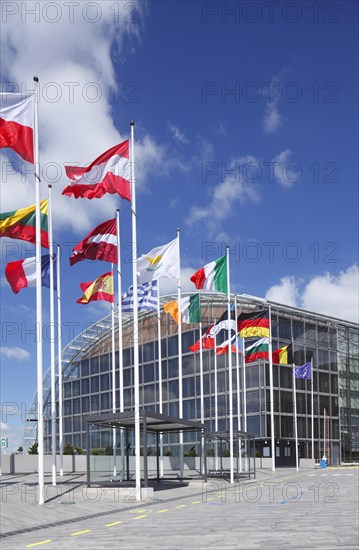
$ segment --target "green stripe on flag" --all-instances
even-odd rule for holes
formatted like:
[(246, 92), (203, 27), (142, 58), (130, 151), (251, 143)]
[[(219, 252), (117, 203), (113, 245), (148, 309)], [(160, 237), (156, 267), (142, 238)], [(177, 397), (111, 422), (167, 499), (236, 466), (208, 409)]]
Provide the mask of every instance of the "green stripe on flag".
[(224, 256), (216, 260), (214, 280), (214, 287), (216, 291), (226, 293), (228, 292), (227, 277), (227, 258), (228, 257)]
[(202, 319), (201, 318), (201, 310), (200, 295), (199, 293), (190, 297), (189, 312), (189, 319), (190, 323), (200, 323)]

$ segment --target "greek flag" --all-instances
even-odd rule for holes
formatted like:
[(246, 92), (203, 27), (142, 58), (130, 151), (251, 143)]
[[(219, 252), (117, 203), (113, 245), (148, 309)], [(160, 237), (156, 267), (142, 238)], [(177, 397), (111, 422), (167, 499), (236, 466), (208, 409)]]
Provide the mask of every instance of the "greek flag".
[[(153, 280), (155, 281), (145, 283), (141, 285), (138, 285), (138, 311), (150, 311), (154, 310), (157, 311), (157, 303), (158, 295), (157, 280)], [(131, 286), (126, 293), (122, 294), (122, 311), (130, 313), (133, 312), (133, 286)]]

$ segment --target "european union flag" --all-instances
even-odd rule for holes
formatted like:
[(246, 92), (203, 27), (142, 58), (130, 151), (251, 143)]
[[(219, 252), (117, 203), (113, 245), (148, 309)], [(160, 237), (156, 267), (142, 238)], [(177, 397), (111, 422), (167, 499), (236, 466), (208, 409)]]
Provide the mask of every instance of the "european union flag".
[(310, 380), (312, 379), (312, 371), (311, 362), (309, 362), (303, 366), (297, 367), (294, 370), (295, 374), (295, 378)]

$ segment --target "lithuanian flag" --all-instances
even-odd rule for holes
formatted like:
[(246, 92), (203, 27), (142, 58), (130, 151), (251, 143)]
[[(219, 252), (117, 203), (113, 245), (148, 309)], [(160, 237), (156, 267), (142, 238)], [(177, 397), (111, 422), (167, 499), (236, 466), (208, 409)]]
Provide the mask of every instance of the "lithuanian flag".
[(240, 314), (237, 320), (238, 324), (238, 332), (240, 332), (241, 338), (258, 337), (269, 337), (269, 310), (262, 310), (249, 313), (244, 313)]
[(269, 360), (269, 342), (268, 338), (262, 338), (251, 345), (245, 349), (245, 363), (249, 363), (260, 360)]
[(111, 272), (99, 276), (96, 280), (92, 282), (80, 283), (80, 286), (84, 293), (82, 297), (77, 300), (77, 303), (82, 304), (87, 304), (93, 301), (97, 301), (104, 300), (113, 303), (114, 301), (114, 292), (113, 277)]
[[(0, 237), (7, 237), (26, 241), (31, 243), (36, 244), (36, 204), (28, 207), (4, 213), (0, 213)], [(48, 200), (46, 199), (40, 202), (41, 245), (42, 247), (49, 248), (48, 237)]]
[(196, 294), (188, 297), (181, 298), (180, 305), (180, 309), (178, 306), (178, 299), (164, 304), (163, 308), (166, 313), (170, 314), (176, 323), (180, 322), (179, 321), (179, 309), (181, 313), (182, 322), (188, 324), (201, 322), (201, 313), (200, 294)]
[(292, 344), (285, 346), (277, 350), (273, 351), (272, 356), (272, 362), (276, 364), (293, 364), (294, 362), (293, 354), (292, 349)]

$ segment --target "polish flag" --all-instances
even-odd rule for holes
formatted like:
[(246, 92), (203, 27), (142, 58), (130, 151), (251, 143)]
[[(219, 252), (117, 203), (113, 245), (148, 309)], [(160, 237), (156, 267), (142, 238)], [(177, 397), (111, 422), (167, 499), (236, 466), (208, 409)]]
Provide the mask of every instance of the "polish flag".
[(100, 198), (107, 193), (113, 194), (118, 193), (120, 197), (129, 201), (131, 200), (130, 184), (129, 177), (130, 170), (129, 159), (129, 139), (115, 146), (101, 155), (87, 167), (65, 166), (66, 174), (72, 182), (62, 191), (62, 195), (73, 196), (76, 198)]
[(118, 260), (117, 249), (117, 238), (116, 217), (99, 225), (85, 237), (86, 238), (73, 248), (73, 254), (70, 258), (70, 266), (85, 259), (94, 260), (100, 260), (112, 263), (117, 264)]
[(34, 162), (34, 94), (8, 93), (0, 93), (0, 148), (10, 148), (20, 155), (22, 159), (33, 164)]

